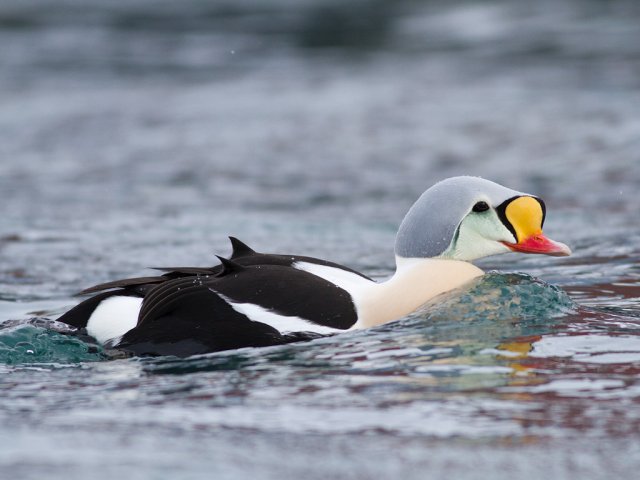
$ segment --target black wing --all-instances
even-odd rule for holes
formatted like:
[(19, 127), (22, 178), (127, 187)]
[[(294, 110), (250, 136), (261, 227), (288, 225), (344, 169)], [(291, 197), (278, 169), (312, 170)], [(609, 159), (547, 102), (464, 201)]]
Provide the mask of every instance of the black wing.
[(296, 341), (313, 339), (322, 336), (311, 332), (297, 332), (291, 335), (283, 334), (271, 326), (255, 321), (234, 310), (228, 302), (203, 283), (185, 283), (184, 278), (166, 282), (150, 292), (150, 301), (141, 313), (138, 325), (123, 336), (117, 347), (137, 355), (172, 355), (181, 357), (246, 347), (259, 347), (284, 344)]
[(272, 313), (286, 317), (298, 317), (314, 324), (344, 330), (350, 328), (357, 320), (357, 313), (352, 299), (349, 293), (324, 279), (304, 271), (277, 265), (236, 266), (231, 268), (228, 266), (234, 262), (225, 260), (225, 269), (218, 277), (186, 277), (165, 282), (157, 286), (146, 295), (139, 316), (139, 324), (158, 315), (158, 310), (169, 301), (189, 301), (188, 293), (195, 289), (206, 288), (222, 296), (232, 303), (256, 305)]

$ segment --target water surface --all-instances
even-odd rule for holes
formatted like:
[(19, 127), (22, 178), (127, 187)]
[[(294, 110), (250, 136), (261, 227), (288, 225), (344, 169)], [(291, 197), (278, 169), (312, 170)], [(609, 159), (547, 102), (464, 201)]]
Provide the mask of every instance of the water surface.
[[(460, 2), (354, 2), (352, 8), (329, 2), (199, 2), (153, 5), (149, 2), (3, 1), (0, 17), (0, 190), (3, 202), (0, 229), (0, 476), (10, 478), (211, 478), (478, 478), (633, 478), (640, 466), (640, 235), (637, 194), (640, 183), (640, 30), (634, 2)], [(392, 273), (394, 232), (405, 211), (423, 190), (444, 176), (473, 173), (543, 197), (549, 207), (545, 231), (574, 248), (572, 258), (507, 255), (479, 262), (491, 274), (432, 303), (409, 317), (374, 329), (280, 347), (241, 350), (182, 360), (117, 358), (90, 343), (58, 333), (52, 320), (79, 300), (72, 295), (87, 286), (118, 277), (144, 274), (146, 266), (214, 264), (214, 255), (230, 252), (226, 235), (236, 235), (259, 250), (305, 254), (342, 262), (380, 280)]]

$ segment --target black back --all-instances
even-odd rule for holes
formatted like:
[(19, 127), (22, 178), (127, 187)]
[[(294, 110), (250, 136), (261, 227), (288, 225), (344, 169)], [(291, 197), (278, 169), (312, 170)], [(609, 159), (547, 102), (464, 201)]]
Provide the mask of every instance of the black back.
[[(340, 269), (357, 275), (369, 280), (370, 278), (354, 270), (342, 265), (312, 257), (292, 255), (268, 254), (256, 252), (245, 244), (234, 237), (230, 237), (233, 249), (230, 259), (237, 264), (244, 266), (261, 265), (277, 265), (289, 267), (298, 262), (303, 262)], [(164, 272), (161, 276), (139, 277), (117, 280), (93, 286), (81, 291), (80, 295), (96, 293), (107, 290), (121, 288), (140, 287), (146, 285), (154, 285), (178, 278), (190, 276), (218, 276), (223, 270), (222, 265), (217, 265), (210, 267), (160, 267), (155, 269)]]

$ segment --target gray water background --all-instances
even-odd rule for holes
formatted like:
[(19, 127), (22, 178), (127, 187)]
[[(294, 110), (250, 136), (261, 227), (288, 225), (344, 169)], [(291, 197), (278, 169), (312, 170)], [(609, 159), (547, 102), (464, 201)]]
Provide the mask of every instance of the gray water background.
[[(449, 2), (364, 0), (352, 2), (267, 0), (155, 2), (143, 0), (2, 0), (0, 11), (0, 319), (6, 328), (0, 334), (0, 478), (390, 478), (634, 478), (640, 466), (639, 206), (640, 166), (640, 6), (630, 1)], [(72, 294), (89, 285), (119, 277), (149, 273), (145, 266), (213, 264), (213, 254), (230, 252), (226, 235), (234, 234), (259, 250), (306, 254), (341, 262), (379, 279), (393, 272), (393, 241), (398, 222), (418, 195), (437, 180), (457, 174), (476, 174), (545, 198), (548, 210), (545, 232), (575, 249), (569, 259), (511, 255), (482, 260), (481, 267), (502, 272), (440, 300), (417, 315), (378, 329), (274, 349), (245, 350), (189, 360), (101, 360), (101, 355), (26, 321), (35, 316), (54, 318), (78, 301)]]

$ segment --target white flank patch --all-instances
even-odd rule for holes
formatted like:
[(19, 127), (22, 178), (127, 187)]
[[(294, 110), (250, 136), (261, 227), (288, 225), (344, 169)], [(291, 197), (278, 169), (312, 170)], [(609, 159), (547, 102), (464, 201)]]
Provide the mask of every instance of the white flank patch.
[(296, 262), (292, 266), (297, 269), (304, 271), (324, 279), (330, 282), (349, 293), (355, 309), (358, 320), (351, 326), (349, 330), (359, 329), (364, 305), (379, 284), (354, 273), (339, 268), (316, 264), (308, 262)]
[(306, 262), (295, 262), (292, 266), (297, 269), (307, 272), (324, 279), (334, 284), (351, 294), (354, 304), (363, 291), (375, 284), (375, 283), (361, 276), (351, 272), (338, 268)]
[(108, 341), (122, 336), (137, 325), (138, 316), (143, 299), (142, 298), (126, 296), (113, 296), (104, 300), (99, 304), (90, 317), (87, 324), (87, 332), (102, 344)]
[(297, 332), (312, 332), (322, 334), (329, 334), (346, 331), (317, 324), (296, 316), (283, 316), (272, 312), (258, 305), (247, 303), (236, 303), (231, 299), (212, 289), (212, 291), (218, 295), (230, 305), (233, 309), (249, 318), (250, 320), (266, 324), (276, 329), (282, 334)]

